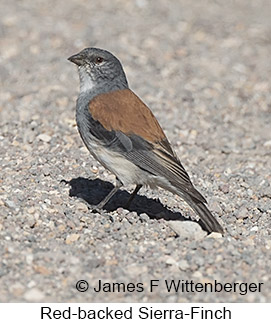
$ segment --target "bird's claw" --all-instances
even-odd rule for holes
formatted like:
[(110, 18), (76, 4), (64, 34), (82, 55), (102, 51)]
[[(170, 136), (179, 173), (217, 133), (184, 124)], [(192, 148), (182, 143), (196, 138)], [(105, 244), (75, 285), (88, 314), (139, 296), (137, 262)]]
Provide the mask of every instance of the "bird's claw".
[(110, 222), (114, 223), (114, 219), (110, 214), (109, 215), (107, 211), (99, 207), (99, 205), (88, 205), (89, 209), (91, 212), (92, 213), (96, 213), (94, 214), (98, 213), (104, 216), (110, 220)]

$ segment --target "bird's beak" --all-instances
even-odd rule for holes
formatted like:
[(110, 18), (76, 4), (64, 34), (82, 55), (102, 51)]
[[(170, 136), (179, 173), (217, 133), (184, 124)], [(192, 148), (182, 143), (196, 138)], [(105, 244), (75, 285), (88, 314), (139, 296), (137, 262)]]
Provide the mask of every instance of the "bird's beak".
[(68, 60), (75, 64), (79, 66), (83, 65), (85, 61), (85, 57), (82, 55), (80, 54), (82, 53), (77, 53), (79, 54), (72, 55), (72, 56), (68, 58)]

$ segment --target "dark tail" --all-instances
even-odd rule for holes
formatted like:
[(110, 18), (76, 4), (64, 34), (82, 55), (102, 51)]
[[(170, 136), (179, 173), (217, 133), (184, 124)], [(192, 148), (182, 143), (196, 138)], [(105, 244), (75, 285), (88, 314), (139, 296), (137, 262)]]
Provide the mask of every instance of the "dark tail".
[(204, 203), (196, 201), (191, 201), (189, 204), (193, 209), (200, 217), (202, 224), (205, 230), (209, 232), (216, 232), (223, 233), (224, 231), (222, 227), (211, 213)]
[(192, 183), (187, 184), (187, 187), (181, 186), (176, 186), (176, 182), (174, 185), (170, 186), (161, 185), (161, 187), (171, 191), (173, 193), (178, 195), (187, 202), (192, 209), (199, 215), (200, 219), (200, 223), (204, 229), (210, 233), (215, 232), (223, 233), (224, 231), (222, 227), (211, 213), (206, 206), (207, 202), (203, 196), (193, 187)]

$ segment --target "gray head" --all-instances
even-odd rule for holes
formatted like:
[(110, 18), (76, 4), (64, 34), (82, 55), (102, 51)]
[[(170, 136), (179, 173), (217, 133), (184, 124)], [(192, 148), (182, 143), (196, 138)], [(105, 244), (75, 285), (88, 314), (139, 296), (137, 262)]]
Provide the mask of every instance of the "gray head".
[(120, 61), (112, 54), (108, 51), (97, 48), (86, 48), (80, 52), (68, 58), (68, 60), (72, 62), (78, 66), (78, 68), (80, 79), (80, 92), (90, 91), (91, 90), (97, 92), (110, 91), (118, 89), (128, 88), (128, 83)]

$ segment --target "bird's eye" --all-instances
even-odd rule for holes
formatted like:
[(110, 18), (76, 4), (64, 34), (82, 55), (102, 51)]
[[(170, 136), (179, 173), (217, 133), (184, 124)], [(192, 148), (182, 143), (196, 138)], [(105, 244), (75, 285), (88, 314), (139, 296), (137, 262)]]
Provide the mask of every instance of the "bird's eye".
[(100, 64), (105, 60), (101, 57), (96, 57), (95, 60), (95, 64)]

